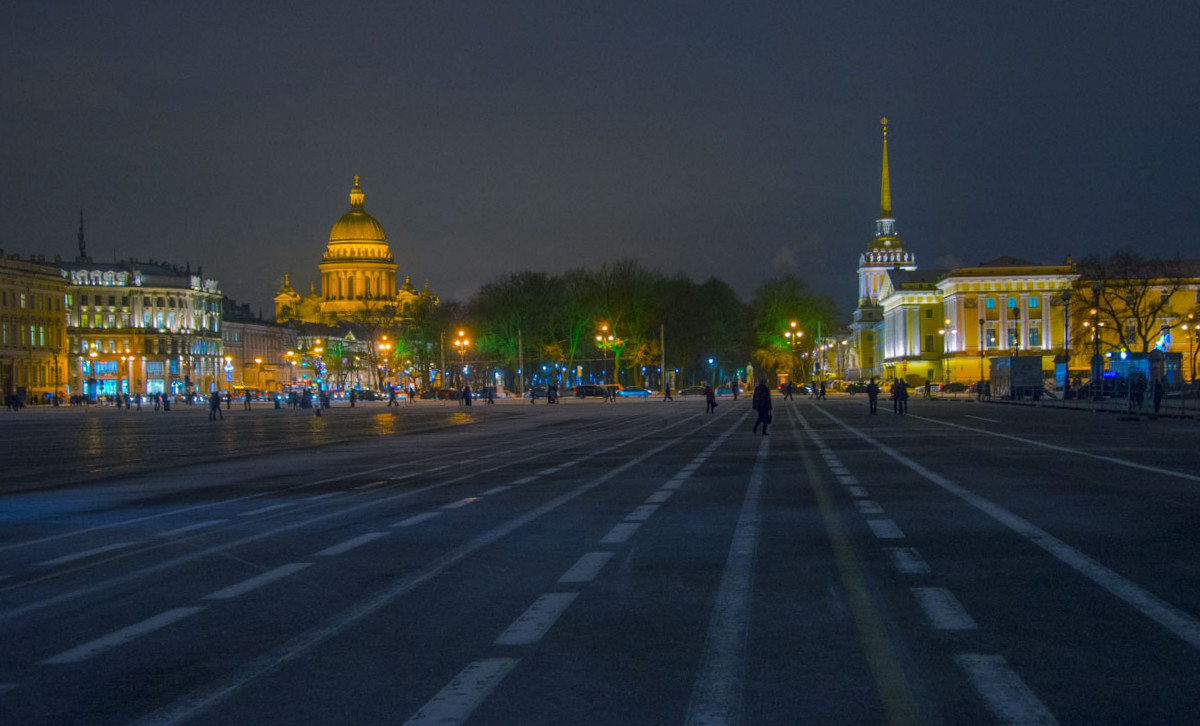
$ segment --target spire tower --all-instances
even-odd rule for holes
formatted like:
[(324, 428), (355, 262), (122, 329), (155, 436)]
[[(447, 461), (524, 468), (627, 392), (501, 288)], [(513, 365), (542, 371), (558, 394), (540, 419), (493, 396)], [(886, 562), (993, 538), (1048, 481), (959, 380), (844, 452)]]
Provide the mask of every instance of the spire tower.
[(83, 211), (81, 207), (79, 214), (79, 228), (77, 236), (79, 251), (79, 261), (88, 261), (89, 259), (86, 253), (86, 245), (84, 233), (84, 222)]
[(887, 138), (887, 125), (888, 121), (886, 117), (881, 119), (881, 123), (883, 127), (883, 145), (882, 168), (881, 195), (881, 218), (892, 218), (892, 208), (890, 184), (888, 161)]

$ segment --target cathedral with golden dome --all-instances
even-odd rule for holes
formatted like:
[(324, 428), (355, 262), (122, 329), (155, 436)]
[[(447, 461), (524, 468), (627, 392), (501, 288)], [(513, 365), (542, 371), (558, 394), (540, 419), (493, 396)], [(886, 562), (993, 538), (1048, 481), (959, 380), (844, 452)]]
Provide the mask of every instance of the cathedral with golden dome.
[(350, 209), (338, 219), (330, 231), (327, 248), (318, 267), (320, 272), (320, 292), (312, 286), (308, 295), (302, 297), (290, 284), (289, 276), (285, 274), (283, 285), (275, 296), (275, 317), (278, 322), (295, 321), (332, 325), (353, 320), (356, 314), (385, 305), (394, 306), (401, 317), (406, 317), (416, 303), (428, 300), (437, 303), (426, 282), (423, 290), (416, 290), (406, 276), (404, 284), (398, 288), (396, 284), (397, 263), (389, 247), (383, 227), (364, 209), (364, 193), (359, 183), (359, 177), (355, 176), (354, 185), (350, 192)]

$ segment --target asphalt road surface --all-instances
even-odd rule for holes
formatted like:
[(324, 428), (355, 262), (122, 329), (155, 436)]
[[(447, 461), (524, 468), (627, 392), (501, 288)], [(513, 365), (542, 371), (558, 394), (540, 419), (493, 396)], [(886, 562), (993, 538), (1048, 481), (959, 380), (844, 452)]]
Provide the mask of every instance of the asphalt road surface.
[(0, 724), (1193, 724), (1200, 709), (1200, 422), (913, 398), (908, 416), (894, 415), (886, 400), (875, 417), (858, 398), (776, 400), (770, 436), (754, 436), (748, 400), (724, 400), (711, 416), (698, 400), (568, 401), (558, 406), (507, 401), (488, 407), (424, 402), (389, 410), (380, 403), (324, 412), (235, 409), (211, 423), (204, 408), (133, 412), (109, 409), (24, 411), (0, 416), (4, 460), (0, 504)]

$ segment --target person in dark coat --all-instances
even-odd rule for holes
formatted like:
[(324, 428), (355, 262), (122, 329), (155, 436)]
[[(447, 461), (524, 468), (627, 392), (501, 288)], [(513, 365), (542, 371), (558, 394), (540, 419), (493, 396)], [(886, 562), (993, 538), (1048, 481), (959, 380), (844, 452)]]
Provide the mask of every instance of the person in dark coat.
[(819, 384), (819, 392), (817, 398), (823, 401), (826, 397), (826, 383), (822, 380)]
[(739, 396), (739, 383), (736, 377), (733, 379), (731, 379), (730, 383), (732, 396), (734, 401), (737, 401)]
[(470, 389), (469, 385), (464, 385), (462, 392), (462, 400), (464, 405), (469, 407), (472, 403), (471, 389)]
[(907, 414), (908, 400), (908, 395), (907, 384), (902, 380), (897, 379), (894, 386), (895, 394), (895, 413), (902, 415)]
[(790, 380), (784, 385), (783, 394), (783, 400), (792, 400), (793, 386)]
[(355, 407), (357, 399), (357, 394), (356, 390), (352, 389), (349, 395), (349, 399), (350, 407)]
[(671, 392), (669, 383), (664, 383), (664, 396), (663, 401), (672, 401), (673, 399), (671, 395)]
[(868, 396), (869, 406), (869, 412), (872, 416), (877, 414), (877, 401), (880, 390), (880, 388), (872, 376), (866, 388), (866, 392)]
[(762, 436), (768, 435), (767, 430), (772, 418), (772, 404), (770, 396), (770, 391), (766, 384), (766, 379), (760, 379), (760, 382), (754, 390), (752, 398), (752, 407), (757, 413), (757, 418), (753, 428), (754, 433), (756, 433), (760, 424), (762, 425)]
[(1166, 380), (1162, 376), (1154, 380), (1152, 384), (1152, 397), (1154, 413), (1157, 417), (1159, 413), (1162, 401), (1166, 391)]
[(716, 403), (716, 399), (715, 392), (711, 385), (705, 385), (704, 394), (706, 402), (706, 413), (712, 413), (715, 411)]
[(210, 394), (209, 401), (209, 420), (217, 420), (219, 418), (223, 420), (223, 414), (221, 411), (221, 399), (220, 394), (214, 391)]

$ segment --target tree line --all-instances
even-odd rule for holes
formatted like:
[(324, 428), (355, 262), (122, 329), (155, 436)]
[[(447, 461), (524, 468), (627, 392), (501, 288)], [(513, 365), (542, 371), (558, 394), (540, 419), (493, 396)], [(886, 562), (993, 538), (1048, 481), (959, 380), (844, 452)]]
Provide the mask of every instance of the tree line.
[[(767, 376), (794, 370), (804, 379), (809, 374), (818, 325), (826, 332), (835, 330), (839, 316), (832, 299), (812, 293), (803, 280), (791, 275), (763, 282), (748, 302), (743, 302), (729, 285), (716, 277), (700, 282), (647, 269), (634, 260), (621, 260), (590, 268), (577, 268), (558, 275), (528, 271), (506, 274), (483, 285), (468, 301), (418, 304), (404, 315), (392, 304), (369, 305), (342, 320), (357, 336), (381, 387), (385, 370), (390, 378), (407, 378), (423, 389), (435, 385), (433, 374), (444, 366), (453, 373), (443, 385), (500, 385), (516, 391), (519, 376), (525, 386), (553, 381), (562, 386), (591, 381), (658, 388), (673, 376), (676, 387), (710, 381), (724, 385), (734, 377)], [(331, 375), (345, 357), (327, 362)], [(793, 339), (792, 332), (807, 331)]]

